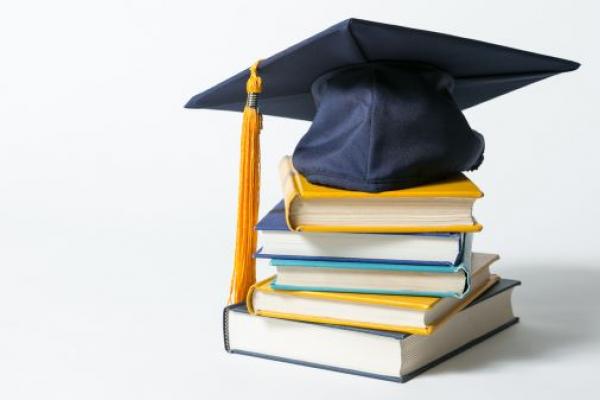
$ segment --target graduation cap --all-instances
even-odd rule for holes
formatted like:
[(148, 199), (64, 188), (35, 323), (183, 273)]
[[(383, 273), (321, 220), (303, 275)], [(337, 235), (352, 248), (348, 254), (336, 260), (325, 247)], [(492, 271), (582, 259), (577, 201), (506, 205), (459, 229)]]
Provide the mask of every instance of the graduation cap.
[(471, 129), (461, 110), (465, 109), (556, 74), (577, 69), (579, 64), (575, 62), (459, 37), (350, 18), (256, 64), (208, 90), (195, 96), (186, 104), (187, 108), (243, 111), (243, 119), (235, 264), (229, 302), (243, 301), (248, 288), (255, 280), (253, 252), (256, 246), (254, 227), (257, 221), (259, 194), (259, 135), (263, 114), (312, 121), (311, 127), (293, 153), (293, 166), (311, 182), (345, 189), (375, 192), (409, 187), (444, 178), (461, 171), (476, 169), (483, 159), (484, 141), (480, 134)]

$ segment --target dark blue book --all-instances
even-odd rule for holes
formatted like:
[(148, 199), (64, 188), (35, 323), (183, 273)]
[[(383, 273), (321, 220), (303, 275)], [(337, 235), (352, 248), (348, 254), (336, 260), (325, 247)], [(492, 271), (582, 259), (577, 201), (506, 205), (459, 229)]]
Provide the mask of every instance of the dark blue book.
[(253, 316), (249, 315), (244, 304), (226, 307), (224, 311), (224, 340), (226, 352), (252, 356), (271, 360), (391, 381), (404, 382), (498, 333), (518, 322), (518, 318), (513, 315), (511, 301), (512, 289), (521, 283), (514, 280), (502, 279), (462, 311), (458, 313), (431, 335), (423, 336), (384, 331)]
[(317, 260), (332, 261), (347, 261), (455, 267), (470, 257), (472, 234), (464, 233), (432, 233), (398, 234), (344, 233), (326, 232), (328, 233), (290, 231), (286, 223), (283, 201), (277, 204), (255, 227), (260, 233), (260, 249), (255, 253), (256, 258)]

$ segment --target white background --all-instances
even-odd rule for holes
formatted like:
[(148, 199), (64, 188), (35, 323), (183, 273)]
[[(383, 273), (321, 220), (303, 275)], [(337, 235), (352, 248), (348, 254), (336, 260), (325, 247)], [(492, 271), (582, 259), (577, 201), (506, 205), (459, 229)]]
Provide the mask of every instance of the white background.
[[(500, 398), (532, 396), (554, 398), (591, 391), (599, 369), (599, 312), (600, 256), (598, 196), (600, 103), (597, 7), (593, 2), (505, 1), (269, 1), (4, 1), (0, 6), (0, 399), (148, 399), (255, 398), (285, 394), (285, 398)], [(227, 292), (234, 232), (240, 114), (182, 109), (188, 98), (265, 57), (350, 16), (450, 33), (580, 61), (581, 70), (554, 77), (466, 111), (471, 125), (486, 135), (486, 159), (480, 170), (470, 175), (486, 193), (475, 213), (486, 229), (476, 237), (475, 249), (502, 254), (497, 273), (524, 281), (515, 296), (515, 308), (523, 323), (404, 385), (225, 354), (222, 348), (221, 313)], [(291, 151), (309, 123), (266, 117), (263, 135), (263, 212), (279, 199), (276, 161)]]

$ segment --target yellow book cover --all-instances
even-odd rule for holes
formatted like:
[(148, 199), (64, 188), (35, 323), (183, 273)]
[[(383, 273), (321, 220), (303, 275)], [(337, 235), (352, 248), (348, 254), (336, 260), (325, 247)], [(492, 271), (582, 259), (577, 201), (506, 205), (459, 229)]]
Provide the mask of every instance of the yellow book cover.
[(460, 300), (456, 299), (446, 300), (456, 302), (447, 314), (434, 323), (425, 327), (402, 326), (358, 321), (347, 319), (341, 319), (311, 315), (305, 315), (258, 309), (254, 305), (254, 298), (255, 292), (262, 292), (266, 294), (275, 294), (292, 298), (318, 299), (334, 302), (344, 302), (374, 305), (385, 307), (392, 307), (420, 311), (427, 311), (432, 309), (444, 299), (435, 297), (372, 294), (328, 292), (294, 291), (275, 290), (271, 287), (272, 277), (257, 283), (250, 288), (247, 297), (247, 307), (250, 314), (259, 316), (295, 320), (309, 322), (331, 324), (372, 329), (395, 331), (421, 335), (429, 335), (457, 312), (463, 309), (501, 279), (496, 275), (491, 275), (485, 283), (473, 291), (465, 298)]
[(281, 160), (279, 169), (286, 213), (286, 220), (291, 230), (313, 232), (342, 232), (389, 233), (444, 232), (479, 232), (483, 227), (474, 220), (472, 224), (450, 225), (408, 225), (398, 226), (374, 225), (362, 225), (298, 224), (292, 216), (302, 204), (315, 200), (320, 201), (326, 200), (339, 201), (369, 200), (380, 201), (399, 199), (466, 199), (472, 201), (483, 196), (482, 192), (472, 181), (462, 174), (452, 178), (429, 184), (405, 189), (373, 193), (338, 189), (311, 183), (293, 167), (290, 156), (286, 156)]

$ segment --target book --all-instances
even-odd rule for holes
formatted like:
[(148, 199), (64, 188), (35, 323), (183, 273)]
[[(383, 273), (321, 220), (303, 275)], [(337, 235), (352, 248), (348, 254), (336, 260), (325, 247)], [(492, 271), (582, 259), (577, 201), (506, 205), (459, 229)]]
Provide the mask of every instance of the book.
[[(462, 298), (470, 292), (471, 286), (471, 259), (464, 263), (454, 267), (353, 262), (300, 260), (273, 259), (270, 264), (276, 267), (276, 275), (270, 286), (278, 290), (315, 291), (361, 293), (396, 294), (412, 296), (451, 297)], [(476, 265), (485, 264), (489, 265), (498, 259), (497, 255), (478, 253), (472, 253), (472, 260)]]
[(512, 291), (520, 282), (512, 280), (502, 279), (430, 336), (421, 336), (380, 330), (364, 329), (337, 325), (319, 324), (280, 319), (249, 316), (245, 304), (230, 306), (224, 309), (224, 338), (225, 348), (228, 352), (334, 371), (399, 382), (404, 382), (496, 334), (518, 322), (512, 311), (511, 300)]
[(484, 195), (477, 186), (462, 174), (437, 182), (405, 189), (371, 193), (339, 189), (313, 184), (294, 169), (290, 157), (284, 157), (280, 163), (280, 176), (284, 197), (286, 221), (291, 230), (313, 232), (356, 232), (375, 233), (402, 232), (406, 233), (421, 232), (475, 232), (483, 229), (472, 216), (473, 202)]
[(294, 232), (289, 230), (285, 220), (284, 204), (282, 200), (260, 220), (256, 227), (259, 232), (260, 248), (255, 254), (257, 258), (355, 261), (400, 264), (456, 266), (470, 256), (470, 244), (472, 240), (472, 233), (462, 233), (372, 234), (304, 232)]
[(272, 287), (273, 277), (257, 283), (250, 288), (247, 298), (247, 306), (250, 313), (255, 315), (320, 323), (326, 323), (384, 330), (412, 333), (422, 335), (429, 335), (456, 313), (473, 301), (484, 291), (498, 281), (499, 277), (490, 273), (489, 266), (497, 256), (489, 255), (472, 265), (471, 292), (462, 299), (448, 297), (443, 298), (435, 297), (353, 293), (306, 291), (293, 291), (277, 290)]

